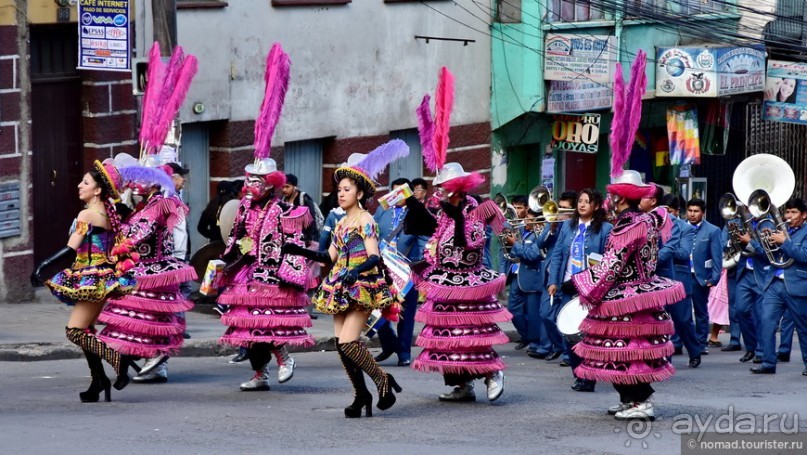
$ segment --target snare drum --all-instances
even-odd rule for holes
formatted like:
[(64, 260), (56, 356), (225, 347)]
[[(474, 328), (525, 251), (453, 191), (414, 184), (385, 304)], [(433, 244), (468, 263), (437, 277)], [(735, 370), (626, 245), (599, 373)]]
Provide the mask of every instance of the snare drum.
[(558, 330), (570, 344), (578, 343), (582, 340), (583, 334), (579, 329), (580, 325), (588, 314), (588, 310), (581, 305), (579, 297), (576, 296), (565, 304), (558, 314), (557, 323)]

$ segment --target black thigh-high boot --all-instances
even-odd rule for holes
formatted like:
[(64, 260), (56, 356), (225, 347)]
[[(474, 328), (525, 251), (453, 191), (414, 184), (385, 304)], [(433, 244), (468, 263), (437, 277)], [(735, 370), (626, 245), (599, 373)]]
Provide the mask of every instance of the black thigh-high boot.
[(352, 342), (341, 344), (341, 350), (347, 360), (357, 367), (364, 371), (375, 383), (378, 390), (379, 398), (377, 405), (379, 409), (384, 410), (389, 408), (395, 404), (396, 398), (392, 391), (393, 390), (400, 393), (402, 389), (396, 382), (394, 377), (381, 369), (368, 350), (358, 341), (352, 341)]
[(104, 391), (106, 403), (111, 401), (110, 391), (111, 387), (111, 382), (107, 377), (104, 370), (101, 358), (93, 352), (87, 350), (83, 350), (85, 356), (91, 373), (92, 381), (87, 391), (79, 393), (81, 402), (97, 402), (100, 396), (100, 392)]
[(122, 390), (129, 383), (128, 368), (133, 363), (134, 357), (121, 354), (110, 347), (86, 329), (66, 327), (66, 333), (67, 339), (78, 346), (83, 350), (90, 351), (109, 363), (114, 369), (117, 374), (117, 378), (113, 386), (118, 390)]
[(372, 396), (367, 387), (364, 378), (364, 371), (357, 367), (344, 353), (337, 337), (336, 340), (336, 348), (345, 371), (354, 389), (354, 402), (344, 410), (346, 418), (356, 418), (361, 416), (362, 408), (365, 408), (365, 414), (368, 418), (372, 416)]

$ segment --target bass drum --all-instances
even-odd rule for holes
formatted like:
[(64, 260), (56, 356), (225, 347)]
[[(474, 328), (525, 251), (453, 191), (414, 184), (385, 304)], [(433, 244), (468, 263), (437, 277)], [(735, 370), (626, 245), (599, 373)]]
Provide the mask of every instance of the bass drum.
[(559, 331), (570, 344), (581, 342), (584, 335), (579, 328), (589, 311), (581, 305), (579, 297), (576, 296), (563, 306), (558, 314), (557, 325)]
[(232, 199), (224, 204), (224, 205), (221, 209), (219, 216), (219, 225), (222, 239), (226, 242), (231, 232), (240, 203), (240, 199)]
[(224, 252), (227, 243), (217, 240), (208, 243), (198, 250), (196, 252), (190, 259), (190, 264), (196, 272), (197, 278), (197, 282), (201, 283), (204, 277), (208, 264), (210, 260), (219, 259)]

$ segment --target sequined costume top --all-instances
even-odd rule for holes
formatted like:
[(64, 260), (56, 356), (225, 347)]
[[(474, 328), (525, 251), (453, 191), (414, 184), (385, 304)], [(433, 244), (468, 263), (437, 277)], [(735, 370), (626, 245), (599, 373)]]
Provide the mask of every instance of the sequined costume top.
[(70, 269), (63, 270), (44, 283), (58, 299), (67, 304), (71, 305), (78, 301), (102, 302), (111, 297), (117, 297), (130, 293), (134, 290), (136, 283), (131, 272), (121, 274), (115, 271), (115, 264), (108, 255), (115, 243), (114, 233), (99, 227), (94, 227), (88, 223), (76, 220), (69, 234), (78, 233), (84, 237), (76, 252), (76, 258)]
[(304, 330), (312, 325), (305, 307), (311, 302), (304, 291), (309, 286), (309, 269), (303, 257), (280, 254), (281, 246), (287, 242), (303, 246), (303, 232), (313, 221), (306, 207), (291, 208), (272, 196), (263, 200), (242, 199), (223, 257), (229, 264), (223, 276), (221, 291), (217, 301), (228, 306), (220, 321), (228, 327), (219, 342), (242, 347), (250, 347), (257, 343), (267, 343), (312, 346), (316, 340)]
[(332, 233), (332, 243), (337, 250), (337, 258), (332, 268), (320, 287), (313, 300), (317, 310), (327, 314), (334, 314), (346, 311), (352, 305), (365, 310), (383, 309), (394, 303), (390, 288), (379, 265), (359, 274), (356, 282), (348, 287), (343, 286), (342, 280), (347, 271), (365, 262), (369, 258), (365, 245), (365, 239), (372, 238), (378, 239), (379, 233), (377, 223), (368, 223), (361, 227), (357, 226), (348, 226), (346, 216), (338, 222)]
[(491, 224), (495, 231), (501, 230), (503, 218), (495, 203), (488, 201), (479, 205), (473, 198), (467, 197), (461, 209), (461, 215), (454, 220), (441, 210), (436, 213), (436, 227), (426, 247), (424, 257), (428, 265), (422, 273), (414, 277), (419, 289), (425, 296), (425, 302), (415, 315), (415, 320), (425, 324), (415, 343), (424, 348), (412, 364), (412, 368), (422, 371), (431, 371), (446, 374), (461, 375), (467, 379), (483, 376), (505, 368), (505, 364), (492, 347), (509, 342), (507, 335), (496, 324), (512, 320), (512, 316), (495, 298), (505, 285), (505, 277), (483, 266), (486, 224)]
[(674, 349), (668, 337), (674, 333), (673, 323), (663, 306), (680, 301), (686, 296), (682, 283), (655, 275), (660, 241), (669, 237), (673, 224), (662, 208), (649, 213), (634, 210), (621, 213), (607, 240), (602, 262), (572, 276), (572, 280), (579, 293), (581, 304), (590, 310), (579, 329), (585, 334), (583, 341), (574, 346), (575, 352), (583, 358), (583, 363), (574, 371), (581, 378), (624, 384), (648, 383), (663, 380), (672, 376), (675, 370), (666, 359)]
[(173, 229), (187, 216), (189, 208), (176, 198), (166, 197), (160, 193), (155, 193), (148, 198), (145, 204), (128, 217), (122, 229), (125, 236), (134, 241), (140, 258), (134, 270), (141, 288), (147, 289), (181, 283), (196, 279), (196, 274), (194, 269), (174, 257)]

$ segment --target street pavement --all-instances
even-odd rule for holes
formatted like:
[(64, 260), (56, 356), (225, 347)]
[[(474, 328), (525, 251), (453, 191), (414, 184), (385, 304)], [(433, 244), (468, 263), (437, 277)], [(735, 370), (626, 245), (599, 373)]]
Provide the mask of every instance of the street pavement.
[[(784, 430), (795, 428), (807, 435), (807, 418), (797, 419), (807, 403), (807, 377), (800, 375), (803, 368), (796, 340), (790, 363), (779, 364), (777, 375), (757, 376), (748, 373), (750, 365), (738, 362), (741, 353), (712, 350), (699, 369), (687, 369), (685, 356), (673, 358), (679, 372), (673, 379), (654, 385), (657, 420), (650, 425), (620, 423), (604, 412), (618, 400), (610, 384), (598, 384), (595, 394), (570, 391), (570, 369), (558, 367), (558, 361), (531, 359), (508, 343), (497, 350), (508, 364), (505, 393), (496, 403), (487, 402), (483, 381), (476, 382), (477, 403), (441, 403), (435, 397), (446, 390), (440, 376), (395, 366), (395, 356), (382, 364), (404, 388), (393, 409), (374, 412), (372, 419), (344, 419), (342, 408), (352, 401), (352, 390), (335, 353), (315, 350), (293, 354), (298, 366), (292, 381), (277, 385), (275, 363), (271, 362), (272, 390), (267, 392), (241, 392), (237, 385), (252, 376), (248, 364), (228, 365), (229, 355), (217, 355), (212, 346), (223, 329), (215, 316), (188, 312), (189, 330), (199, 353), (170, 359), (168, 384), (131, 384), (122, 391), (112, 390), (112, 403), (80, 403), (77, 394), (90, 383), (86, 363), (71, 356), (62, 331), (69, 311), (62, 306), (45, 302), (18, 305), (0, 304), (0, 349), (6, 361), (0, 361), (0, 454), (77, 454), (90, 452), (124, 454), (197, 454), (262, 453), (393, 454), (431, 451), (442, 454), (541, 453), (574, 454), (681, 453), (681, 434), (694, 419), (713, 424), (719, 417), (751, 414), (760, 430), (766, 414), (785, 417)], [(320, 339), (330, 338), (330, 318), (321, 315), (312, 331)], [(11, 359), (12, 346), (28, 346), (28, 352)], [(779, 432), (778, 421), (768, 431)], [(724, 344), (729, 336), (720, 334)]]

